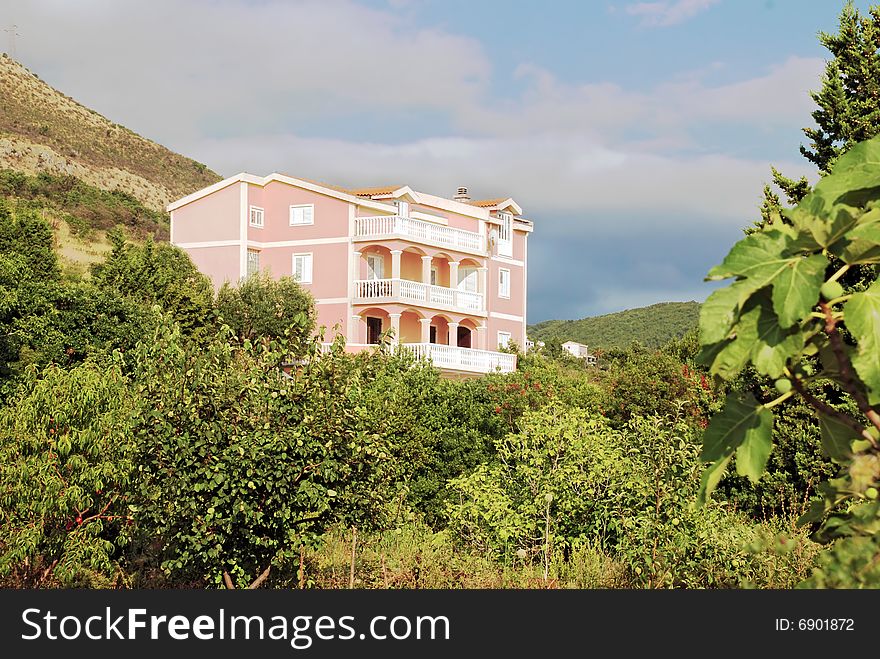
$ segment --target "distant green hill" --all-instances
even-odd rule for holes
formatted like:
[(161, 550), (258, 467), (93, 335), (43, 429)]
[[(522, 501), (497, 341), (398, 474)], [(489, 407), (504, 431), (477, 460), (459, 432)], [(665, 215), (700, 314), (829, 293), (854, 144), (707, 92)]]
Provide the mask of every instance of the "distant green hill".
[(528, 327), (528, 335), (533, 340), (559, 339), (564, 342), (570, 340), (585, 344), (592, 348), (627, 347), (635, 341), (649, 347), (657, 347), (697, 326), (700, 307), (699, 303), (692, 301), (662, 303), (605, 315), (574, 320), (548, 320)]

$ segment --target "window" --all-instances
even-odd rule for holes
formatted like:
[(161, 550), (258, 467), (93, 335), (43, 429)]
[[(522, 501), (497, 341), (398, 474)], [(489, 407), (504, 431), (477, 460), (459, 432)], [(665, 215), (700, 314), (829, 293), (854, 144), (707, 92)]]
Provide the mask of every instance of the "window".
[(264, 225), (264, 209), (254, 206), (250, 206), (249, 216), (249, 220), (250, 226), (258, 228), (262, 228)]
[(251, 249), (247, 249), (247, 268), (246, 273), (248, 277), (252, 275), (260, 273), (260, 254), (259, 250)]
[(439, 285), (438, 282), (439, 280), (438, 273), (439, 275), (437, 266), (431, 266), (430, 271), (430, 284), (435, 286)]
[(458, 289), (464, 291), (478, 293), (478, 272), (476, 268), (470, 267), (459, 268), (459, 280)]
[(498, 212), (498, 218), (500, 221), (498, 244), (498, 251), (499, 255), (508, 256), (512, 256), (512, 229), (513, 215), (507, 212)]
[(312, 283), (313, 265), (313, 257), (311, 253), (293, 254), (293, 278), (300, 283), (307, 284)]
[(409, 217), (409, 202), (401, 200), (395, 202), (398, 209), (397, 214), (402, 217)]
[(378, 254), (370, 254), (366, 256), (367, 268), (367, 280), (376, 280), (384, 278), (384, 260), (382, 256)]
[(498, 347), (501, 348), (507, 347), (511, 340), (512, 336), (511, 332), (498, 331), (497, 335), (498, 341)]
[(511, 278), (509, 269), (501, 268), (499, 270), (499, 286), (498, 293), (500, 298), (510, 298), (510, 282)]
[(309, 204), (305, 205), (290, 205), (290, 225), (310, 225), (314, 224), (314, 204)]

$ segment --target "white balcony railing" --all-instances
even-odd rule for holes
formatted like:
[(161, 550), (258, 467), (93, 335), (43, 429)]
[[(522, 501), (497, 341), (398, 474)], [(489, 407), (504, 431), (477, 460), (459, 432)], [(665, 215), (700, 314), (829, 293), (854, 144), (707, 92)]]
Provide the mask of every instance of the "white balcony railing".
[(418, 358), (432, 361), (433, 365), (442, 368), (478, 373), (503, 372), (513, 372), (516, 368), (516, 355), (512, 354), (481, 350), (439, 344), (425, 343), (415, 343), (413, 344), (401, 344), (401, 348), (412, 352)]
[(450, 227), (412, 218), (395, 215), (396, 216), (378, 216), (355, 218), (355, 238), (377, 238), (400, 237), (427, 244), (482, 254), (486, 253), (485, 237), (478, 233)]
[(356, 301), (381, 301), (386, 302), (397, 301), (469, 313), (485, 313), (484, 309), (483, 294), (427, 284), (421, 282), (399, 279), (375, 279), (373, 280), (358, 280), (354, 282), (355, 286), (354, 296)]

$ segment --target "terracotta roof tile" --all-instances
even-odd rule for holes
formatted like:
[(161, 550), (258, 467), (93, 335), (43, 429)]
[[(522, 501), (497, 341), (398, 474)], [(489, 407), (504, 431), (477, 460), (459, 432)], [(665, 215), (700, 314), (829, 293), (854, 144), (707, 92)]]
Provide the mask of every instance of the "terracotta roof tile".
[(498, 198), (496, 199), (473, 200), (466, 202), (470, 205), (481, 207), (490, 207), (495, 206), (507, 200), (507, 198)]
[(388, 186), (381, 186), (351, 189), (347, 192), (356, 196), (369, 197), (377, 195), (389, 194), (405, 186), (399, 185), (392, 185)]
[(287, 176), (316, 185), (333, 190), (344, 193), (349, 194), (353, 194), (353, 191), (350, 190), (341, 186), (336, 185), (314, 180), (299, 176), (296, 176), (288, 174)]

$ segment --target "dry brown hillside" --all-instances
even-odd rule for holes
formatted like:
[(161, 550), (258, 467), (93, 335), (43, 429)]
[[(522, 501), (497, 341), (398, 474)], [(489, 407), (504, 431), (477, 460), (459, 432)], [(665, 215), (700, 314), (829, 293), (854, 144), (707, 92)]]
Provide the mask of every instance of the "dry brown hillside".
[(111, 121), (48, 85), (5, 53), (0, 58), (0, 167), (30, 173), (45, 171), (55, 174), (69, 174), (103, 190), (120, 189), (131, 194), (148, 207), (162, 211), (167, 203), (219, 180), (220, 176), (200, 163), (175, 153)]

